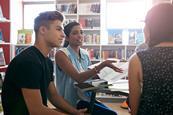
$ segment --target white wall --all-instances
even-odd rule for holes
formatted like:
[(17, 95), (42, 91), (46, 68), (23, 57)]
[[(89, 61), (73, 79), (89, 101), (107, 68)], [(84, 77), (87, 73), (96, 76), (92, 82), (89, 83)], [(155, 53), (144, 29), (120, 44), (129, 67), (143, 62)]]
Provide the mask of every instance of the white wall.
[[(17, 33), (18, 35), (17, 30), (18, 30), (22, 28), (22, 0), (10, 0), (10, 21), (11, 25), (10, 30), (11, 28), (10, 33), (11, 31), (10, 36), (10, 41), (12, 44), (16, 44), (17, 42)], [(15, 54), (15, 50), (14, 45), (12, 45), (10, 51), (10, 55), (11, 59), (13, 58)]]
[(171, 3), (173, 1), (171, 0), (152, 0), (153, 5), (156, 4), (163, 2)]
[(22, 27), (22, 0), (10, 0), (10, 14), (11, 28), (11, 34), (10, 39), (11, 37), (11, 43), (16, 44), (17, 42), (17, 30), (21, 29)]

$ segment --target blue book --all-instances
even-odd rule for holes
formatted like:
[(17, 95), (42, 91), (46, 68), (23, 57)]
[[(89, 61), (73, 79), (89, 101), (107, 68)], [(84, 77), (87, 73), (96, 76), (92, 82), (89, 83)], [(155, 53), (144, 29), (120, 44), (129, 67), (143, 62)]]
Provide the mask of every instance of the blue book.
[(3, 40), (3, 34), (1, 28), (0, 30), (0, 42), (4, 41)]

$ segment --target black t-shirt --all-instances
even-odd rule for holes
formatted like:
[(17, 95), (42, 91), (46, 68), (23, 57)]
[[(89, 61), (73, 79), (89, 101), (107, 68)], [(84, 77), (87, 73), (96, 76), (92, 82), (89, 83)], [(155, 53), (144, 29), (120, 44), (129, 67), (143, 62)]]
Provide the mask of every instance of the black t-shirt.
[(32, 46), (22, 52), (13, 59), (9, 65), (7, 69), (2, 89), (2, 103), (4, 111), (4, 115), (29, 115), (28, 110), (25, 103), (24, 98), (21, 91), (21, 88), (36, 89), (40, 89), (43, 104), (47, 107), (47, 89), (49, 85), (50, 82), (53, 81), (53, 66), (52, 62), (49, 58), (45, 58), (42, 54), (36, 47)]

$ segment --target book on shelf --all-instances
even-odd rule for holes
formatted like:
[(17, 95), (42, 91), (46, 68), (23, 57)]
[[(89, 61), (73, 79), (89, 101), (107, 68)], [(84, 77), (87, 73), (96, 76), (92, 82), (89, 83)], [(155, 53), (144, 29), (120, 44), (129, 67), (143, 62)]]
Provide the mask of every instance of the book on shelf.
[(136, 38), (135, 43), (138, 45), (144, 42), (144, 34), (141, 30), (141, 32), (139, 32), (136, 34)]
[(18, 33), (17, 44), (31, 44), (32, 42), (32, 36), (33, 30), (31, 29), (20, 29), (22, 30), (18, 30)]
[(129, 59), (131, 55), (135, 52), (135, 49), (127, 49), (127, 55), (126, 53), (127, 59)]
[(111, 44), (122, 44), (123, 40), (122, 42), (122, 29), (109, 29), (108, 32), (108, 43)]
[(6, 65), (4, 54), (3, 48), (1, 46), (0, 48), (0, 66)]
[(56, 9), (61, 12), (67, 14), (76, 14), (77, 12), (77, 4), (72, 4), (74, 3), (70, 4), (72, 3), (68, 4), (58, 4), (56, 5)]
[(125, 59), (125, 54), (124, 56), (125, 52), (124, 49), (120, 48), (113, 50), (103, 50), (102, 52), (102, 56), (104, 60), (110, 58), (121, 59)]
[(67, 25), (68, 23), (75, 22), (77, 20), (75, 19), (66, 19), (63, 24), (63, 26)]
[(129, 31), (129, 43), (127, 44), (133, 44), (131, 45), (135, 44), (136, 34), (137, 33), (134, 29), (134, 31)]
[(88, 34), (84, 34), (84, 44), (99, 44), (100, 42), (100, 35), (99, 34), (91, 33), (92, 34), (86, 33)]
[(80, 8), (79, 13), (80, 14), (84, 14), (88, 13), (86, 14), (91, 13), (100, 13), (100, 3), (81, 3), (83, 4), (79, 4), (79, 10)]
[(89, 18), (87, 17), (80, 17), (79, 20), (79, 22), (84, 29), (99, 29), (100, 27), (100, 19), (96, 17)]
[(92, 60), (96, 59), (100, 59), (100, 53), (98, 49), (94, 49), (92, 48), (90, 49), (88, 48), (86, 49), (89, 55), (89, 58)]
[(138, 44), (143, 43), (144, 39), (143, 33), (142, 29), (131, 29), (127, 30), (129, 31), (129, 44)]
[(15, 51), (15, 55), (17, 55), (27, 48), (28, 47), (30, 46), (19, 46), (17, 47), (16, 47)]
[(0, 43), (1, 43), (5, 42), (3, 40), (3, 35), (1, 27), (0, 30)]

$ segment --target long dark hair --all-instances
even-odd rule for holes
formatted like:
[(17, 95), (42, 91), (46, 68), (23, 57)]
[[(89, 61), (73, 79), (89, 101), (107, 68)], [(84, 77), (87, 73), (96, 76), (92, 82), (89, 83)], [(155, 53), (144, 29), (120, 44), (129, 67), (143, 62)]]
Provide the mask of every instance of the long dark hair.
[[(67, 38), (68, 37), (69, 37), (70, 34), (73, 27), (76, 26), (80, 25), (81, 24), (75, 21), (73, 22), (71, 22), (64, 26), (64, 32)], [(65, 39), (63, 46), (63, 47), (67, 47), (69, 44), (70, 43), (66, 40)]]

